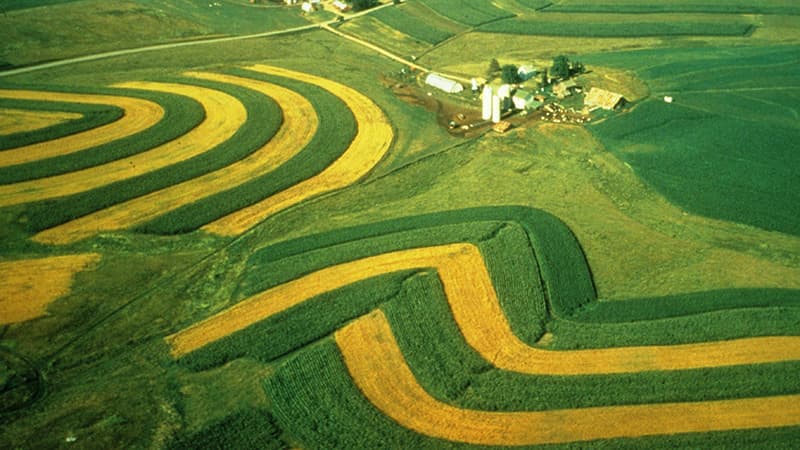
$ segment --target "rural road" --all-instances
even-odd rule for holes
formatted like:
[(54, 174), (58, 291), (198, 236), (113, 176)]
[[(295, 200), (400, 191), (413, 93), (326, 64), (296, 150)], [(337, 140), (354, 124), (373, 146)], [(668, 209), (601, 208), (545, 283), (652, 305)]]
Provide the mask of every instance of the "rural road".
[[(39, 64), (0, 72), (0, 77), (4, 77), (92, 61), (126, 55), (184, 47), (203, 45), (282, 35), (320, 28), (327, 27), (337, 22), (335, 19), (330, 21), (273, 31), (245, 35), (203, 39), (193, 41), (154, 45), (128, 49), (106, 52)], [(358, 13), (348, 14), (346, 21), (394, 5), (391, 3), (387, 3)], [(405, 63), (411, 63), (393, 54), (392, 57)], [(383, 54), (389, 53), (381, 49)]]

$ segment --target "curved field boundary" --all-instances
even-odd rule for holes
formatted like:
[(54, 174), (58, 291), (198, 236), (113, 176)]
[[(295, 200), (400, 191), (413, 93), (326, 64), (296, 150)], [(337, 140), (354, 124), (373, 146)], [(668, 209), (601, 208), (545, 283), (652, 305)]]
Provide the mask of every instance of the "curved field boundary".
[(144, 152), (105, 164), (61, 175), (4, 186), (0, 186), (0, 206), (7, 206), (35, 201), (67, 196), (138, 176), (191, 158), (207, 151), (231, 138), (247, 119), (246, 109), (237, 99), (223, 92), (198, 86), (170, 83), (148, 82), (130, 82), (116, 85), (114, 87), (156, 91), (180, 94), (197, 100), (206, 111), (206, 117), (196, 128), (180, 138)]
[(78, 272), (82, 271), (101, 259), (99, 254), (90, 253), (88, 254), (60, 256), (36, 259), (0, 262), (0, 325), (25, 321), (44, 315), (46, 306), (53, 301), (69, 292), (73, 276)]
[(350, 146), (341, 157), (320, 173), (253, 205), (221, 218), (203, 227), (202, 230), (221, 235), (236, 235), (245, 231), (271, 215), (314, 196), (350, 185), (367, 174), (383, 157), (390, 147), (394, 137), (392, 128), (382, 111), (367, 97), (353, 89), (331, 80), (308, 74), (271, 66), (258, 65), (248, 68), (254, 71), (293, 79), (317, 85), (339, 97), (352, 110), (358, 125), (358, 131)]
[(270, 83), (228, 75), (197, 72), (193, 72), (186, 75), (202, 79), (233, 84), (256, 91), (275, 100), (283, 111), (283, 123), (276, 135), (258, 150), (231, 165), (179, 184), (121, 203), (47, 230), (33, 236), (35, 241), (52, 244), (65, 244), (90, 236), (99, 231), (126, 228), (140, 224), (175, 209), (221, 191), (233, 188), (251, 179), (268, 173), (294, 156), (310, 141), (318, 125), (317, 116), (312, 106), (305, 98), (290, 90)]
[(25, 133), (51, 127), (66, 122), (83, 118), (83, 114), (71, 112), (41, 111), (35, 111), (7, 108), (0, 108), (0, 136), (6, 139), (8, 135)]
[(336, 333), (336, 340), (353, 381), (372, 404), (402, 426), (428, 436), (459, 442), (482, 445), (535, 445), (627, 437), (791, 426), (800, 425), (800, 395), (712, 401), (582, 408), (531, 412), (494, 412), (457, 408), (434, 399), (418, 384), (399, 349), (386, 319), (379, 310), (347, 326)]
[(551, 375), (577, 375), (627, 373), (649, 371), (681, 370), (710, 367), (767, 363), (800, 359), (800, 337), (785, 336), (750, 338), (708, 343), (562, 351), (553, 351), (529, 346), (517, 337), (506, 319), (483, 259), (477, 247), (472, 244), (453, 244), (444, 246), (421, 248), (384, 254), (325, 268), (253, 296), (214, 316), (168, 338), (173, 356), (178, 357), (300, 304), (310, 298), (379, 275), (413, 269), (434, 268), (441, 279), (452, 313), (467, 343), (485, 359), (499, 369), (528, 374)]
[[(307, 442), (347, 445), (392, 441), (431, 445), (426, 439), (447, 439), (436, 444), (520, 445), (728, 430), (764, 429), (800, 425), (796, 409), (797, 394), (769, 394), (774, 389), (756, 388), (748, 399), (719, 400), (742, 395), (733, 384), (725, 384), (708, 396), (684, 393), (669, 397), (678, 401), (637, 400), (637, 395), (599, 400), (603, 407), (569, 397), (566, 405), (588, 405), (584, 407), (549, 406), (543, 411), (530, 411), (523, 406), (479, 408), (447, 403), (426, 392), (409, 369), (381, 311), (400, 305), (439, 301), (434, 292), (409, 283), (406, 295), (385, 296), (396, 288), (371, 291), (381, 284), (375, 275), (434, 271), (447, 303), (437, 316), (452, 314), (456, 331), (481, 357), (498, 367), (496, 355), (516, 351), (510, 323), (498, 325), (511, 310), (493, 292), (508, 292), (509, 285), (520, 287), (513, 278), (536, 276), (506, 253), (536, 254), (544, 296), (530, 292), (551, 313), (582, 309), (580, 301), (554, 307), (567, 290), (580, 297), (591, 292), (591, 285), (561, 289), (561, 283), (589, 275), (575, 239), (561, 223), (543, 212), (521, 208), (480, 208), (468, 210), (408, 218), (346, 229), (277, 244), (258, 251), (251, 259), (253, 269), (278, 279), (278, 284), (198, 324), (167, 338), (175, 355), (185, 357), (192, 348), (204, 353), (206, 342), (236, 330), (245, 331), (288, 309), (308, 314), (303, 297), (318, 294), (322, 301), (338, 302), (342, 286), (353, 286), (363, 297), (378, 296), (378, 303), (392, 301), (375, 312), (361, 316), (334, 336), (346, 366), (340, 370), (350, 374), (358, 389), (352, 394), (338, 368), (343, 362), (327, 344), (306, 349), (285, 363), (266, 384), (282, 425)], [(561, 390), (577, 384), (585, 391), (593, 379), (606, 380), (585, 371), (580, 364), (599, 355), (610, 358), (600, 371), (617, 392), (628, 384), (670, 379), (663, 370), (676, 370), (677, 379), (710, 382), (716, 377), (737, 373), (741, 383), (752, 370), (755, 377), (776, 371), (775, 382), (800, 361), (800, 337), (777, 336), (708, 343), (556, 351), (526, 346), (553, 359), (561, 375), (540, 375), (542, 366), (510, 380), (516, 384), (542, 381), (546, 390), (551, 378), (565, 377)], [(483, 366), (463, 366), (472, 373), (462, 394), (476, 395), (482, 386), (469, 390), (470, 383), (482, 384), (497, 377)], [(412, 346), (402, 348), (417, 359), (430, 359), (436, 373), (451, 355)], [(773, 346), (784, 355), (777, 357), (740, 353), (731, 344)], [(428, 247), (426, 240), (462, 239), (478, 231), (481, 251), (471, 243), (454, 243)], [(451, 226), (465, 220), (479, 220), (492, 226), (459, 230)], [(446, 345), (436, 333), (418, 337), (435, 347)], [(494, 242), (518, 235), (515, 229), (529, 235), (521, 241), (517, 237), (497, 247)], [(412, 315), (395, 333), (414, 333), (407, 321), (418, 322)], [(713, 357), (710, 353), (731, 351), (733, 360)], [(564, 354), (581, 355), (580, 360), (557, 360)], [(288, 278), (280, 268), (283, 261), (290, 272), (301, 275)], [(250, 345), (273, 345), (272, 341), (249, 340)], [(644, 360), (624, 361), (644, 350)], [(427, 330), (437, 321), (425, 319), (421, 326)], [(488, 395), (501, 395), (502, 389), (488, 388)], [(305, 315), (306, 321), (320, 321), (315, 315)], [(538, 362), (546, 369), (552, 366), (540, 357)], [(517, 354), (518, 361), (537, 356)], [(272, 326), (280, 330), (286, 316)], [(510, 408), (517, 412), (488, 412)], [(687, 364), (678, 358), (688, 358), (696, 364)], [(507, 328), (498, 334), (488, 329)], [(387, 375), (383, 370), (405, 372)], [(665, 334), (667, 342), (675, 331)], [(365, 394), (372, 407), (360, 397)]]
[(137, 133), (151, 127), (160, 121), (164, 115), (164, 109), (156, 103), (141, 98), (42, 91), (0, 90), (0, 98), (23, 100), (52, 101), (68, 103), (77, 103), (97, 105), (111, 105), (122, 109), (126, 112), (121, 119), (83, 132), (48, 141), (0, 152), (0, 167), (10, 166), (72, 153), (107, 143), (126, 136)]
[[(215, 220), (257, 203), (298, 183), (321, 172), (343, 154), (355, 137), (357, 125), (354, 117), (343, 101), (329, 92), (315, 85), (282, 77), (272, 76), (242, 69), (232, 69), (226, 73), (244, 78), (259, 80), (278, 85), (300, 94), (311, 103), (318, 117), (318, 127), (311, 140), (299, 153), (269, 173), (248, 180), (237, 187), (217, 193), (164, 214), (132, 229), (137, 232), (154, 234), (171, 235), (195, 231)], [(280, 115), (280, 111), (276, 111), (273, 115)], [(258, 117), (264, 117), (266, 113), (261, 113)], [(248, 111), (252, 110), (252, 106), (248, 106)]]
[[(59, 88), (63, 91), (116, 96), (135, 97), (159, 104), (165, 112), (161, 121), (144, 131), (80, 151), (54, 157), (11, 166), (0, 167), (0, 184), (10, 184), (37, 179), (50, 177), (103, 164), (148, 150), (184, 135), (202, 121), (205, 114), (201, 105), (191, 98), (176, 94), (169, 94), (161, 92), (94, 88), (90, 91), (78, 91), (79, 87)], [(121, 109), (113, 106), (47, 102), (18, 101), (4, 100), (3, 104), (17, 104), (20, 109), (69, 111), (78, 112), (84, 115), (84, 119), (70, 122), (34, 132), (9, 136), (9, 140), (3, 140), (6, 149), (41, 143), (93, 129), (120, 119), (125, 112)], [(41, 89), (48, 90), (50, 86)]]

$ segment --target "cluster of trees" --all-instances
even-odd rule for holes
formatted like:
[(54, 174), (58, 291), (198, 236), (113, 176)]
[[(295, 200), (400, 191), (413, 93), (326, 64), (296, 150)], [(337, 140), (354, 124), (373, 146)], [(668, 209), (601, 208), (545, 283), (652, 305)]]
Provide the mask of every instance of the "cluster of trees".
[(378, 5), (379, 4), (378, 0), (352, 0), (352, 6), (354, 11), (359, 11), (368, 9)]
[(559, 55), (554, 58), (550, 73), (553, 78), (566, 79), (574, 75), (584, 73), (586, 70), (584, 64), (578, 61), (570, 61), (565, 55)]
[[(584, 64), (578, 61), (572, 61), (563, 55), (558, 55), (553, 60), (552, 66), (549, 70), (550, 77), (558, 79), (566, 79), (578, 74), (584, 73), (586, 70)], [(516, 65), (510, 64), (501, 66), (497, 59), (492, 59), (487, 72), (487, 78), (491, 79), (500, 76), (504, 83), (514, 84), (523, 81), (520, 76)], [(543, 84), (547, 84), (549, 79), (547, 68), (542, 73)]]

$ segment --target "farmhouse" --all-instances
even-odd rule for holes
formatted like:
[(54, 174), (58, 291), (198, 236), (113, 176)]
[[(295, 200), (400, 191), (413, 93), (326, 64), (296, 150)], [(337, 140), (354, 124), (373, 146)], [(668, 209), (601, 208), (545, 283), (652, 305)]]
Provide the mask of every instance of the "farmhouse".
[(436, 88), (449, 93), (458, 93), (464, 90), (464, 87), (459, 83), (453, 80), (449, 79), (437, 74), (431, 73), (425, 78), (425, 83)]
[(599, 88), (592, 87), (589, 91), (584, 99), (584, 105), (591, 109), (600, 108), (608, 110), (613, 110), (623, 105), (625, 101), (624, 97), (620, 94), (612, 92)]
[(543, 103), (537, 100), (535, 95), (528, 91), (520, 89), (516, 91), (512, 98), (513, 106), (514, 104), (515, 109), (522, 110), (535, 110), (542, 106)]

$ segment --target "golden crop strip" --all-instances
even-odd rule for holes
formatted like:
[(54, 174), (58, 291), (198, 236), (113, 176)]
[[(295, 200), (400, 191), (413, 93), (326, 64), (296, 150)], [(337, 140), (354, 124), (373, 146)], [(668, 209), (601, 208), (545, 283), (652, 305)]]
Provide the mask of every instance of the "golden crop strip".
[(322, 172), (262, 201), (221, 218), (203, 227), (205, 231), (222, 235), (236, 235), (245, 231), (271, 215), (314, 196), (350, 185), (367, 174), (383, 157), (388, 150), (393, 140), (394, 134), (390, 124), (380, 108), (367, 97), (351, 88), (325, 78), (281, 68), (262, 65), (256, 65), (248, 69), (264, 73), (294, 79), (322, 87), (341, 99), (352, 111), (355, 117), (358, 129), (355, 137), (348, 148), (341, 156)]
[(700, 432), (793, 426), (800, 425), (800, 395), (791, 395), (731, 400), (593, 407), (530, 412), (497, 412), (463, 409), (442, 402), (429, 395), (417, 381), (406, 362), (383, 313), (378, 310), (353, 322), (336, 333), (335, 338), (354, 383), (375, 407), (402, 426), (427, 436), (478, 445), (535, 445), (618, 438)]
[(165, 112), (161, 106), (151, 101), (132, 97), (68, 93), (44, 91), (0, 90), (0, 98), (105, 105), (111, 105), (124, 109), (124, 116), (116, 121), (82, 132), (47, 141), (7, 150), (0, 152), (0, 167), (15, 165), (72, 153), (110, 142), (144, 130), (158, 123), (163, 117)]
[(437, 270), (455, 320), (466, 341), (485, 359), (500, 369), (529, 374), (552, 375), (584, 375), (676, 370), (800, 360), (800, 337), (792, 336), (758, 337), (706, 343), (557, 351), (529, 346), (514, 334), (502, 310), (480, 251), (474, 244), (461, 243), (391, 252), (325, 268), (255, 295), (214, 316), (166, 338), (175, 357), (181, 356), (301, 303), (305, 300), (368, 278), (398, 271), (427, 268), (433, 268)]
[(68, 112), (41, 111), (0, 108), (0, 136), (33, 131), (59, 124), (84, 117), (81, 113)]
[(49, 257), (45, 258), (0, 262), (0, 325), (25, 321), (43, 315), (48, 304), (69, 292), (72, 279), (75, 274), (83, 270), (100, 259), (100, 254), (89, 253), (85, 254)]
[(318, 118), (310, 102), (295, 92), (267, 82), (227, 75), (195, 72), (185, 74), (197, 78), (233, 84), (260, 92), (274, 99), (283, 111), (283, 121), (281, 127), (272, 139), (259, 149), (243, 159), (223, 168), (184, 182), (110, 207), (44, 231), (33, 237), (35, 241), (51, 244), (64, 244), (88, 237), (99, 231), (126, 228), (145, 222), (165, 213), (219, 192), (233, 188), (252, 179), (268, 173), (293, 157), (311, 140), (318, 125)]
[(115, 182), (135, 177), (197, 156), (228, 140), (247, 119), (246, 109), (237, 99), (223, 92), (198, 86), (171, 83), (149, 82), (129, 82), (116, 85), (116, 87), (164, 92), (186, 96), (195, 99), (205, 108), (205, 118), (199, 125), (183, 136), (142, 153), (97, 166), (60, 175), (35, 180), (0, 186), (0, 206), (14, 205), (75, 194), (93, 189)]

